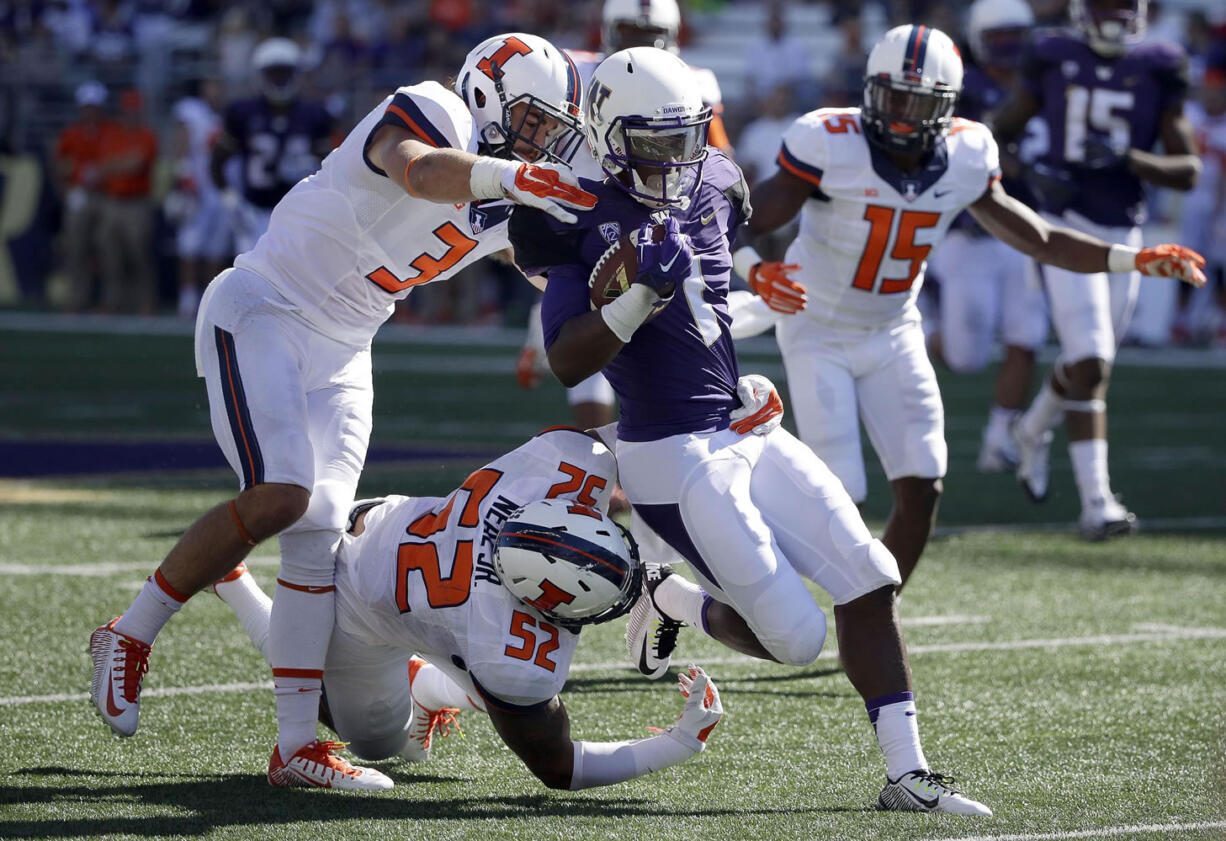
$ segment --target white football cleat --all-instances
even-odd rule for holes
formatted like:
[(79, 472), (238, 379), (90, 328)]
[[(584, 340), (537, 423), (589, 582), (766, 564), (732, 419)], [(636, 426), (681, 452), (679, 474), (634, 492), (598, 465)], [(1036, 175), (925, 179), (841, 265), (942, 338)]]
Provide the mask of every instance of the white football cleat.
[(148, 660), (151, 648), (148, 644), (116, 632), (114, 626), (120, 617), (115, 618), (91, 633), (89, 646), (93, 665), (90, 698), (99, 715), (118, 736), (131, 737), (138, 727), (139, 699), (143, 678), (148, 670)]
[(346, 745), (342, 742), (315, 740), (302, 747), (287, 761), (282, 760), (278, 747), (274, 747), (270, 760), (267, 776), (268, 782), (275, 787), (325, 788), (362, 791), (381, 791), (393, 788), (393, 781), (376, 769), (354, 766), (334, 753)]
[(992, 473), (1013, 472), (1017, 467), (1018, 459), (1017, 448), (1010, 435), (993, 434), (993, 426), (984, 427), (977, 462), (977, 470), (982, 473)]
[(969, 798), (949, 786), (955, 781), (950, 777), (925, 770), (916, 770), (902, 775), (898, 780), (888, 780), (878, 799), (879, 809), (886, 810), (940, 813), (974, 816), (993, 816), (990, 808)]
[[(436, 730), (441, 737), (449, 736), (451, 725), (455, 725), (459, 731), (457, 716), (461, 711), (456, 708), (445, 707), (438, 710), (430, 710), (418, 702), (414, 698), (412, 702), (412, 712), (407, 728), (409, 735), (408, 741), (399, 754), (404, 759), (411, 762), (421, 762), (429, 759), (431, 755), (432, 740)], [(413, 681), (421, 667), (427, 663), (424, 659), (411, 656), (408, 665), (411, 698)]]
[(1137, 520), (1135, 514), (1129, 511), (1115, 499), (1097, 499), (1088, 507), (1083, 509), (1078, 524), (1079, 533), (1083, 539), (1096, 542), (1106, 540), (1112, 537), (1132, 535), (1137, 529)]
[(1045, 500), (1048, 494), (1050, 448), (1054, 433), (1049, 430), (1036, 438), (1031, 437), (1022, 429), (1022, 425), (1019, 421), (1011, 426), (1011, 436), (1016, 447), (1017, 459), (1016, 475), (1020, 485), (1032, 502), (1038, 503)]
[(685, 623), (671, 619), (659, 610), (654, 601), (654, 593), (658, 586), (674, 572), (670, 565), (645, 562), (643, 592), (630, 612), (626, 632), (627, 651), (632, 663), (639, 672), (650, 679), (655, 680), (667, 673), (672, 654), (676, 646), (678, 633)]

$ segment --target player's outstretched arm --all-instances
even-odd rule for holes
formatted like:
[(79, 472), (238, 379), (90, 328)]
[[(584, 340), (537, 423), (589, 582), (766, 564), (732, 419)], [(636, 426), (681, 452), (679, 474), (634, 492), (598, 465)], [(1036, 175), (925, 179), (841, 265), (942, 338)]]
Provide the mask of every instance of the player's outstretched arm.
[(591, 209), (597, 198), (579, 187), (573, 175), (564, 169), (476, 155), (461, 150), (432, 147), (406, 128), (390, 124), (379, 127), (368, 146), (367, 155), (395, 183), (412, 196), (440, 203), (457, 203), (480, 199), (508, 199), (516, 203), (537, 208), (566, 224), (577, 222), (577, 217), (564, 208)]
[(998, 182), (994, 182), (983, 196), (967, 208), (977, 222), (996, 238), (1040, 262), (1083, 274), (1139, 271), (1145, 275), (1174, 277), (1196, 286), (1205, 285), (1204, 258), (1193, 250), (1174, 244), (1166, 244), (1138, 250), (1121, 244), (1113, 244), (1066, 227), (1050, 225), (1025, 205), (1009, 196)]
[(701, 668), (692, 666), (679, 677), (679, 689), (686, 699), (681, 716), (673, 726), (650, 738), (621, 742), (583, 742), (570, 739), (570, 722), (564, 706), (556, 696), (539, 710), (523, 713), (502, 710), (489, 703), (487, 707), (492, 723), (502, 739), (537, 778), (549, 788), (575, 790), (621, 782), (683, 762), (704, 749), (707, 738), (724, 713), (719, 694), (714, 684)]
[(746, 281), (751, 289), (770, 309), (782, 314), (791, 314), (803, 310), (808, 300), (804, 288), (789, 276), (801, 267), (776, 261), (763, 261), (755, 247), (757, 238), (774, 231), (790, 222), (814, 191), (814, 185), (780, 168), (774, 175), (757, 185), (752, 191), (750, 202), (754, 210), (748, 222), (742, 225), (732, 246), (734, 268)]

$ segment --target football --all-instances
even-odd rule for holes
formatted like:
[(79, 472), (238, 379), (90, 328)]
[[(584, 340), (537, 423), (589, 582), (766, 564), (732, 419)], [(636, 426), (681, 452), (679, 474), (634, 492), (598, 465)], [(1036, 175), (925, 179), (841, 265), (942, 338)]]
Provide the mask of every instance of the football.
[[(592, 309), (598, 309), (607, 304), (628, 290), (637, 272), (637, 242), (638, 230), (629, 235), (623, 235), (606, 249), (589, 274), (589, 290)], [(653, 229), (653, 242), (661, 242), (667, 234), (664, 226), (657, 224)]]

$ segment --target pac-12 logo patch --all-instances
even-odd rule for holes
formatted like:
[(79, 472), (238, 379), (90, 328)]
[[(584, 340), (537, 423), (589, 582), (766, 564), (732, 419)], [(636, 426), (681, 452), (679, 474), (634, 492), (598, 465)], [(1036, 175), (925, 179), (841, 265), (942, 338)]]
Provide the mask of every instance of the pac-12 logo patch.
[(620, 223), (615, 221), (599, 223), (598, 230), (607, 243), (612, 244), (619, 240), (621, 233)]

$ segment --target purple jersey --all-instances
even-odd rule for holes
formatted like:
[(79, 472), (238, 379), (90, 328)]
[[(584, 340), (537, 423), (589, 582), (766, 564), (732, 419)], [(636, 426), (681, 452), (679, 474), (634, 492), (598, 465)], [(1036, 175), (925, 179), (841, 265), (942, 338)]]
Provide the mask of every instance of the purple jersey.
[(1024, 86), (1036, 102), (1050, 129), (1050, 148), (1038, 157), (1041, 163), (1070, 173), (1076, 188), (1062, 208), (1044, 204), (1042, 209), (1058, 213), (1068, 208), (1101, 225), (1124, 227), (1143, 223), (1145, 212), (1142, 182), (1122, 164), (1094, 169), (1085, 166), (1087, 138), (1103, 139), (1112, 147), (1152, 150), (1159, 138), (1162, 115), (1170, 109), (1182, 107), (1188, 85), (1185, 53), (1181, 47), (1167, 42), (1143, 42), (1117, 57), (1103, 57), (1074, 33), (1059, 31), (1037, 36), (1021, 74)]
[[(718, 431), (729, 426), (728, 413), (740, 405), (735, 393), (739, 371), (729, 327), (731, 321), (727, 306), (731, 266), (729, 241), (749, 213), (747, 189), (739, 169), (723, 154), (711, 148), (703, 167), (703, 182), (687, 211), (671, 211), (693, 243), (695, 271), (657, 316), (642, 326), (603, 371), (620, 399), (619, 438), (630, 441), (654, 440), (681, 433)], [(610, 182), (582, 181), (584, 188), (599, 196), (594, 210), (580, 213), (575, 226), (563, 225), (541, 212), (518, 207), (511, 216), (509, 235), (519, 264), (530, 274), (545, 274), (549, 280), (541, 308), (546, 347), (552, 345), (565, 321), (591, 311), (588, 282), (590, 271), (611, 243), (645, 223), (663, 219)]]
[(270, 209), (300, 180), (318, 169), (321, 161), (316, 152), (322, 142), (330, 138), (333, 127), (332, 117), (322, 105), (316, 102), (296, 101), (283, 110), (275, 110), (261, 97), (232, 102), (226, 109), (224, 121), (226, 131), (236, 142), (241, 163), (241, 190), (247, 201), (258, 207)]

